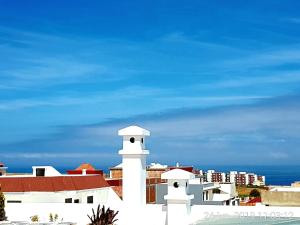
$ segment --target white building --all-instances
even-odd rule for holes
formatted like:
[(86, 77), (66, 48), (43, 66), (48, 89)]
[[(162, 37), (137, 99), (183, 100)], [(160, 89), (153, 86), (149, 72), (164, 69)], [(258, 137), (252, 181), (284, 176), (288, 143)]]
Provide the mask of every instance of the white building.
[(214, 170), (209, 170), (205, 173), (205, 177), (204, 179), (208, 182), (227, 182), (234, 183), (238, 185), (251, 185), (264, 186), (265, 184), (265, 176), (260, 176), (256, 174), (252, 173), (233, 171), (228, 172), (230, 173), (218, 172)]
[(16, 176), (18, 175), (10, 176), (4, 176), (0, 177), (0, 181), (1, 187), (6, 199), (6, 203), (82, 203), (87, 203), (91, 204), (97, 202), (105, 203), (109, 202), (113, 202), (117, 204), (121, 204), (121, 200), (105, 180), (102, 175), (64, 175), (58, 172), (57, 170), (50, 166), (33, 166), (33, 173), (30, 175)]

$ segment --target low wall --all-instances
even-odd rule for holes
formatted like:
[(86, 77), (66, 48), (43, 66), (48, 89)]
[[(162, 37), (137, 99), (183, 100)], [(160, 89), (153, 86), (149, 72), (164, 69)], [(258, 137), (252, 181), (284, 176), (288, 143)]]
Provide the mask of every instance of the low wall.
[[(75, 204), (53, 203), (17, 203), (15, 204), (7, 204), (5, 209), (9, 220), (14, 221), (30, 221), (30, 216), (38, 215), (42, 222), (49, 221), (49, 214), (58, 214), (60, 222), (62, 218), (66, 222), (75, 222), (79, 225), (85, 225), (90, 222), (87, 216), (92, 214), (92, 208), (97, 209), (97, 204)], [(250, 206), (228, 206), (206, 205), (193, 205), (191, 212), (191, 222), (195, 222), (211, 218), (212, 217), (225, 217), (229, 216), (248, 217), (267, 217), (271, 218), (278, 217), (300, 217), (300, 207), (284, 207)], [(144, 214), (136, 214), (136, 218), (132, 218), (132, 225), (136, 224), (151, 225), (166, 225), (166, 205), (150, 204), (146, 208)], [(122, 210), (120, 210), (120, 206), (110, 205), (111, 209), (120, 211), (120, 214), (116, 217), (121, 220), (117, 222), (116, 225), (123, 225), (121, 222), (122, 214)]]
[(276, 191), (270, 191), (262, 193), (261, 198), (262, 196), (262, 203), (266, 205), (275, 206), (300, 206), (300, 192), (294, 192)]
[[(74, 222), (80, 225), (85, 225), (89, 223), (89, 219), (86, 215), (92, 215), (92, 209), (96, 210), (98, 204), (76, 204), (54, 203), (11, 203), (6, 205), (5, 209), (6, 215), (10, 221), (30, 221), (30, 217), (36, 215), (39, 217), (41, 222), (45, 222), (49, 221), (49, 216), (51, 212), (53, 216), (56, 214), (59, 216), (58, 221), (70, 222)], [(119, 210), (119, 206), (110, 205), (111, 209), (115, 210)]]
[(249, 217), (277, 218), (288, 218), (292, 217), (296, 218), (296, 217), (300, 218), (300, 207), (280, 207), (262, 206), (264, 205), (258, 206), (229, 206), (197, 205), (193, 205), (191, 212), (191, 222), (195, 222), (216, 217), (224, 217), (233, 216), (246, 218)]

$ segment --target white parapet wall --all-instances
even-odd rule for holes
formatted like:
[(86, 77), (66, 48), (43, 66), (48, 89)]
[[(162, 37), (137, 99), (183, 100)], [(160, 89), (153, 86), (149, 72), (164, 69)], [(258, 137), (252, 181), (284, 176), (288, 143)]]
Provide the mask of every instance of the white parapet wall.
[[(58, 221), (71, 222), (75, 223), (78, 225), (86, 225), (90, 223), (89, 219), (86, 215), (92, 215), (92, 209), (96, 210), (98, 206), (97, 204), (77, 204), (55, 203), (16, 203), (14, 204), (7, 204), (5, 208), (6, 214), (9, 221), (30, 221), (30, 217), (37, 215), (41, 222), (49, 222), (50, 212), (54, 216), (56, 213), (58, 216)], [(117, 211), (120, 210), (118, 205), (107, 205), (105, 206)]]
[(262, 206), (264, 205), (256, 206), (229, 206), (207, 205), (193, 205), (191, 213), (191, 219), (195, 224), (199, 221), (205, 220), (217, 217), (219, 218), (226, 217), (230, 217), (232, 216), (242, 218), (258, 217), (263, 218), (300, 218), (300, 207), (280, 207)]
[[(9, 220), (12, 221), (30, 221), (30, 216), (38, 215), (42, 223), (49, 221), (49, 216), (51, 212), (53, 215), (58, 214), (59, 220), (63, 219), (64, 222), (73, 222), (79, 225), (86, 225), (90, 222), (87, 216), (92, 214), (92, 209), (96, 209), (98, 205), (96, 204), (75, 204), (53, 203), (19, 203), (14, 204), (7, 204), (5, 209)], [(196, 224), (201, 221), (215, 217), (224, 217), (233, 216), (246, 218), (249, 217), (260, 217), (273, 218), (282, 217), (280, 218), (289, 217), (300, 218), (300, 207), (277, 207), (255, 206), (227, 206), (205, 205), (194, 205), (192, 207), (190, 217), (192, 222)], [(131, 218), (132, 221), (140, 221), (140, 224), (147, 225), (166, 225), (166, 206), (155, 204), (147, 204), (143, 214), (136, 213), (134, 217)], [(106, 204), (106, 206), (114, 210), (119, 210), (121, 215), (123, 210), (122, 210), (119, 205), (110, 205)], [(114, 225), (119, 225), (122, 221), (117, 221)], [(120, 219), (120, 214), (116, 217)]]

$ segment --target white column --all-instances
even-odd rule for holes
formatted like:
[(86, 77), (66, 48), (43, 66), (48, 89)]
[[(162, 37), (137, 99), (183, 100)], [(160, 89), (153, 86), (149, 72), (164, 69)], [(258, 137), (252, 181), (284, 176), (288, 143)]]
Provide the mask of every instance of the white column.
[(123, 201), (125, 206), (127, 207), (140, 209), (146, 205), (146, 158), (147, 152), (141, 154), (122, 154), (123, 160), (122, 159), (123, 171)]
[(140, 218), (146, 205), (146, 157), (149, 153), (149, 151), (145, 149), (145, 136), (149, 136), (150, 132), (142, 128), (136, 126), (132, 126), (119, 130), (119, 135), (123, 137), (123, 149), (118, 152), (122, 157), (122, 161), (123, 185), (122, 183), (123, 191), (122, 195), (123, 199), (123, 206), (120, 217), (120, 225), (140, 225), (142, 221), (141, 222)]
[(188, 172), (180, 169), (175, 169), (170, 171), (169, 171), (162, 174), (161, 179), (168, 179), (168, 194), (163, 197), (167, 200), (167, 225), (186, 225), (190, 224), (191, 201), (195, 196), (189, 194), (189, 180), (195, 178), (194, 174)]

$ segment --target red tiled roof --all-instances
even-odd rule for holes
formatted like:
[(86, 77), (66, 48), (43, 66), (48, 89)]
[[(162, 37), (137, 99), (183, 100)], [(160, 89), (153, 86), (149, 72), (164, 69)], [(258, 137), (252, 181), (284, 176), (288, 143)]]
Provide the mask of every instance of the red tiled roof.
[(261, 198), (259, 197), (255, 197), (257, 198), (254, 198), (250, 200), (247, 202), (248, 204), (251, 203), (260, 203), (261, 202)]
[(113, 186), (112, 188), (119, 197), (122, 198), (122, 186)]
[(91, 170), (95, 170), (95, 169), (92, 165), (88, 163), (83, 163), (85, 164), (82, 164), (77, 168), (74, 170), (84, 170), (82, 169)]
[(68, 176), (46, 177), (0, 177), (0, 184), (3, 192), (48, 192), (67, 191), (71, 191), (89, 189), (101, 188), (105, 187), (109, 187), (109, 184), (104, 180), (103, 176), (99, 175), (94, 175), (90, 176)]

